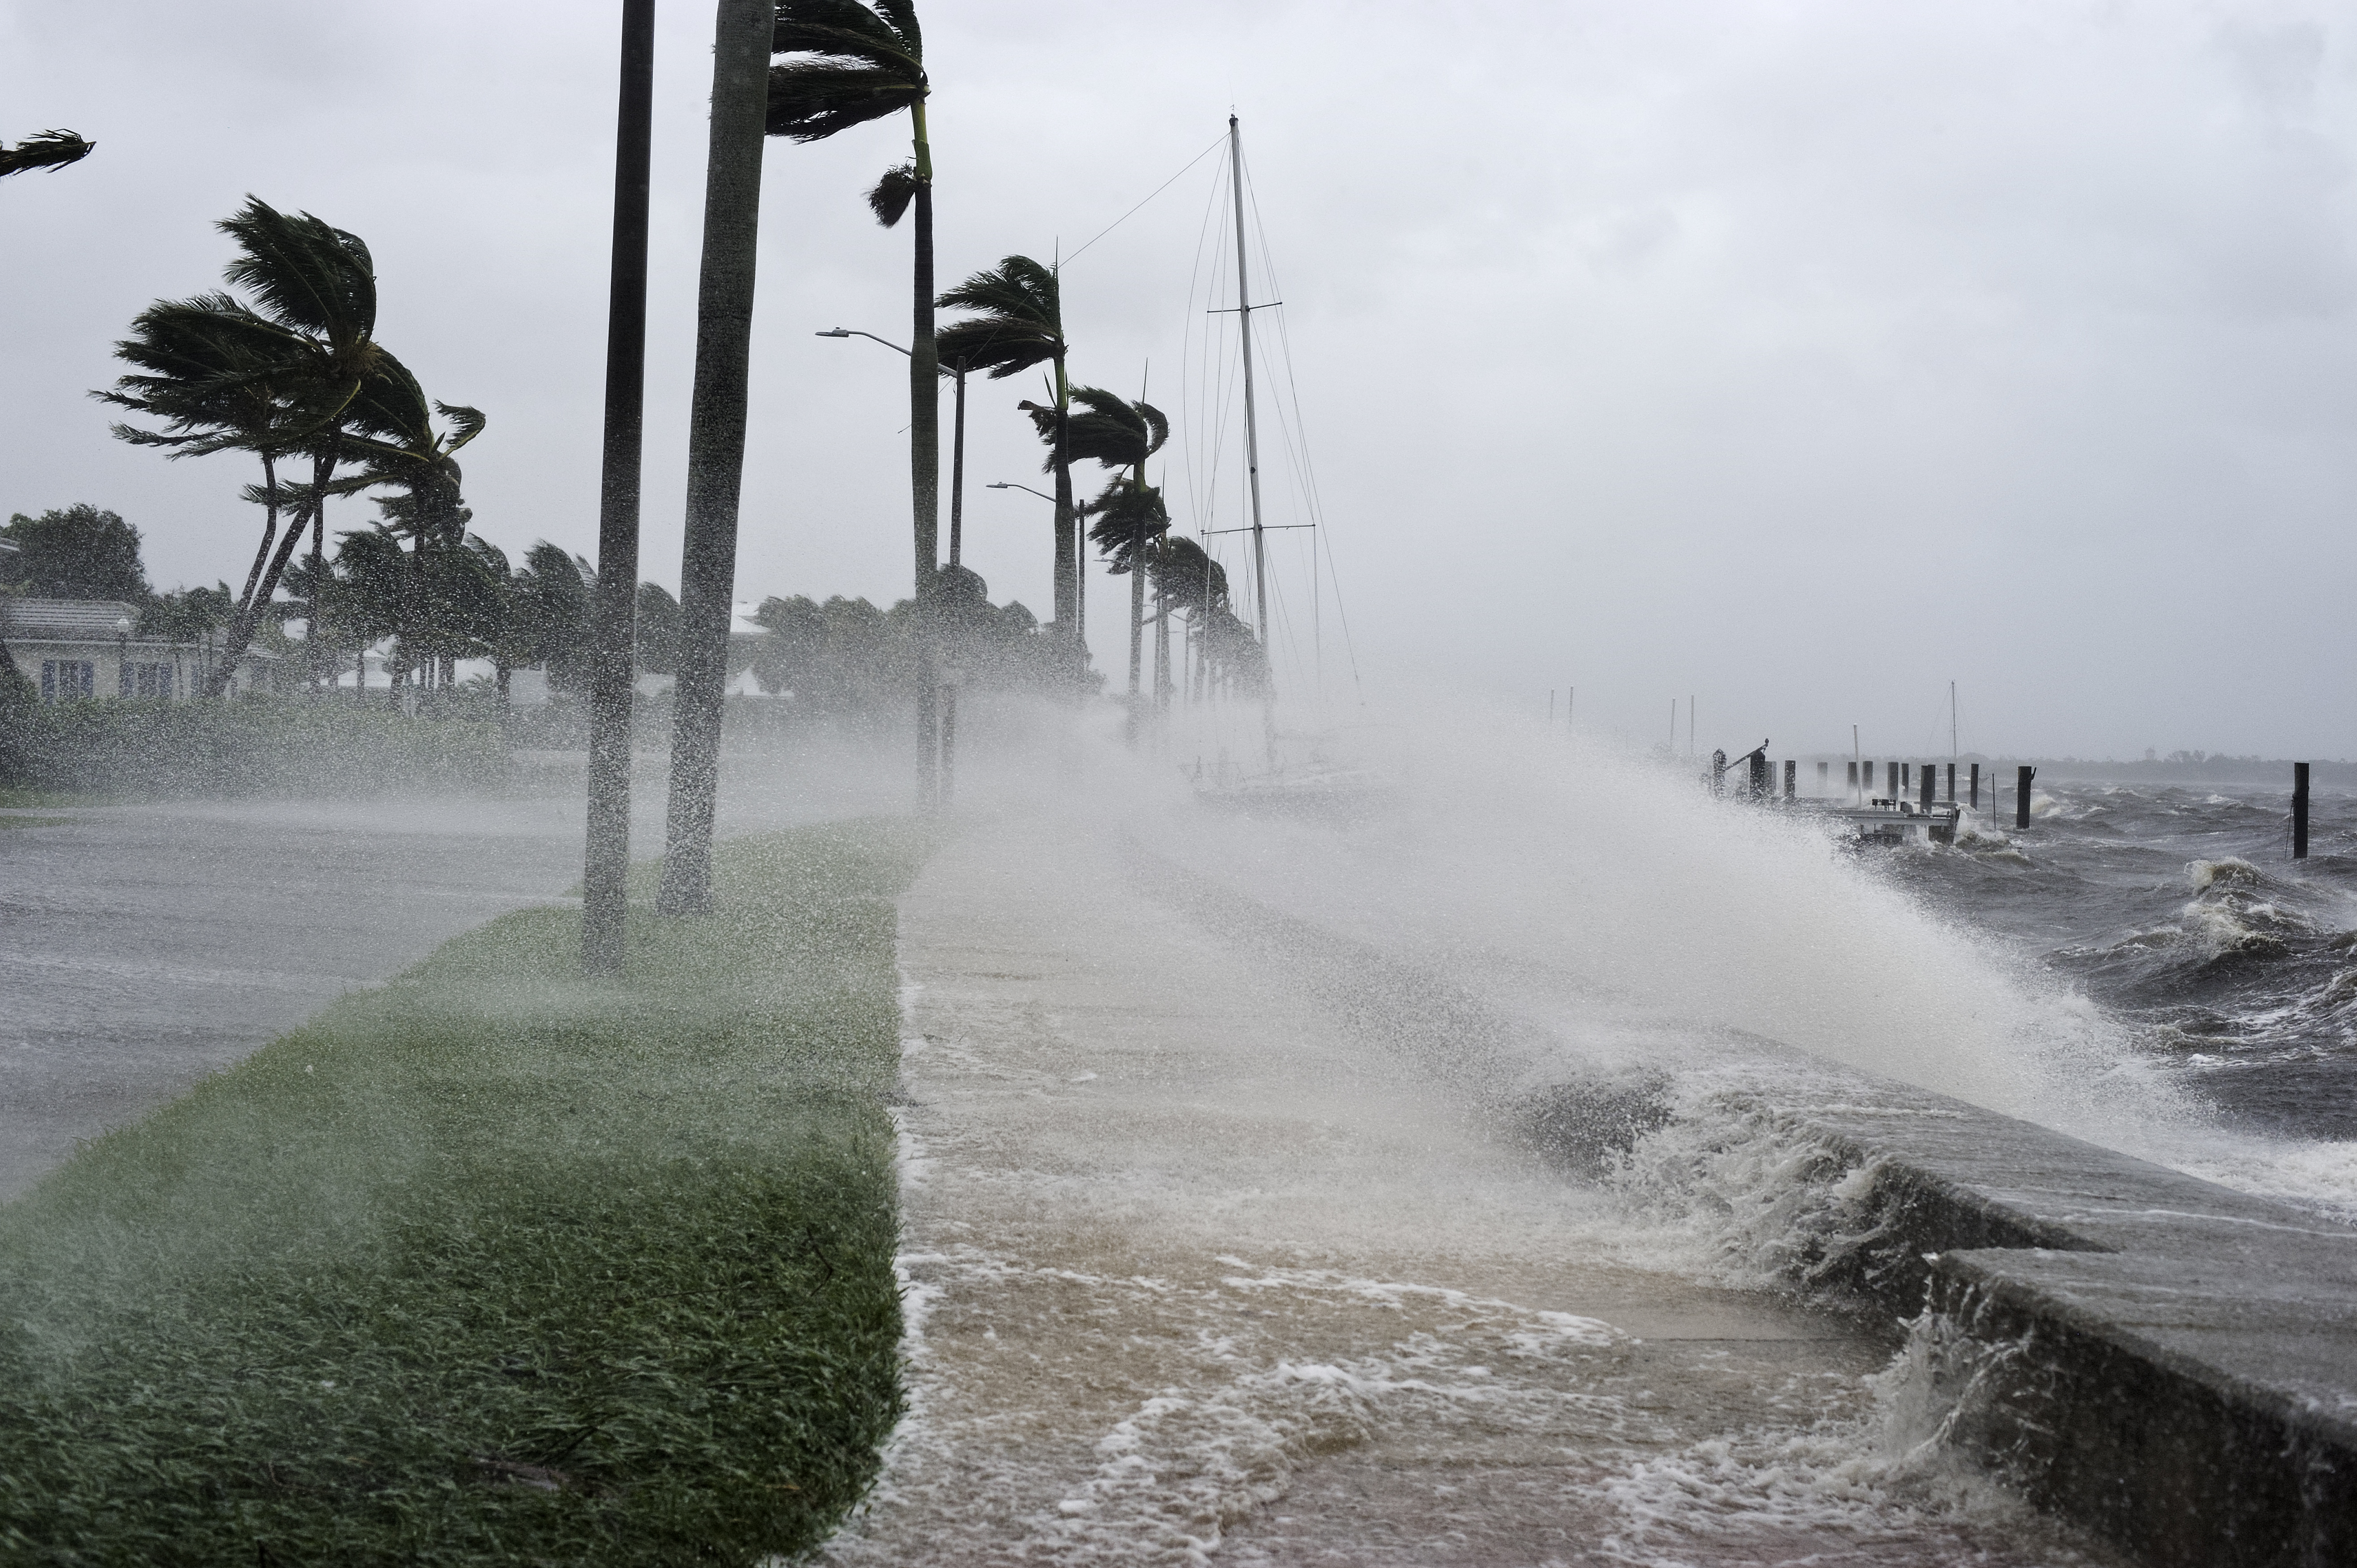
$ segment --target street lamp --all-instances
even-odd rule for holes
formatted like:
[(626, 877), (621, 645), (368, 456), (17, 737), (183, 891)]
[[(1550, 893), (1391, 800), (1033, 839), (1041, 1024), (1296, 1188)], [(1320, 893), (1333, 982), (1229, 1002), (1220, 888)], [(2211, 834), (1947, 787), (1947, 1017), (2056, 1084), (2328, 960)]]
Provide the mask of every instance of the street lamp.
[(128, 616), (116, 618), (114, 625), (118, 639), (118, 694), (126, 697), (133, 694), (134, 688), (127, 656), (127, 639), (134, 626)]
[[(1086, 581), (1085, 547), (1076, 556), (1076, 584), (1075, 625), (1076, 641), (1082, 651), (1082, 658), (1085, 669)], [(1021, 489), (1056, 505), (1056, 497), (1018, 483), (991, 482), (985, 487), (996, 489)], [(1086, 537), (1084, 531), (1081, 542), (1085, 546)]]
[[(954, 366), (939, 366), (940, 373), (954, 379), (953, 452), (948, 563), (953, 568), (962, 564), (962, 503), (967, 362), (961, 360)], [(842, 339), (862, 336), (909, 357), (912, 351), (888, 338), (862, 330), (837, 328), (817, 331), (815, 337)]]
[[(962, 514), (967, 362), (963, 359), (952, 367), (938, 366), (941, 374), (954, 376), (953, 452), (947, 564), (953, 570), (962, 566)], [(945, 704), (942, 739), (942, 803), (945, 810), (951, 802), (953, 782), (957, 681), (944, 681)], [(911, 358), (911, 350), (877, 334), (839, 328), (816, 331), (815, 336), (831, 338), (866, 338)]]

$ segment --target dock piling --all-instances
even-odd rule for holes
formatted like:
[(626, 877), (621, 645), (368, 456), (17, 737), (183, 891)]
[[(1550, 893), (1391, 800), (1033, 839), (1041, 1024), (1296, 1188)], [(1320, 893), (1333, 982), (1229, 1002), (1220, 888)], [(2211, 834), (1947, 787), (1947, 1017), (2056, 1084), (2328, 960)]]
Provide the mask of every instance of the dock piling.
[(1933, 804), (1937, 772), (1935, 765), (1924, 763), (1919, 769), (1919, 801), (1921, 808), (1928, 810)]
[(1945, 791), (1944, 799), (1947, 804), (1955, 804), (1957, 800), (1956, 788), (1956, 765), (1953, 761), (1945, 766)]
[(2310, 763), (2303, 761), (2294, 763), (2294, 785), (2292, 798), (2292, 854), (2294, 859), (2306, 859), (2309, 854), (2309, 836)]
[(2029, 766), (2021, 766), (2017, 768), (2018, 780), (2017, 784), (2016, 825), (2017, 829), (2026, 829), (2030, 823), (2031, 786), (2036, 769)]
[(1970, 769), (1969, 779), (1970, 804), (1976, 811), (1980, 803), (1980, 765), (1975, 763), (1969, 766)]
[[(1797, 798), (1797, 760), (1786, 759), (1783, 764), (1783, 795), (1788, 801)], [(1819, 766), (1822, 772), (1824, 766), (1822, 762)]]

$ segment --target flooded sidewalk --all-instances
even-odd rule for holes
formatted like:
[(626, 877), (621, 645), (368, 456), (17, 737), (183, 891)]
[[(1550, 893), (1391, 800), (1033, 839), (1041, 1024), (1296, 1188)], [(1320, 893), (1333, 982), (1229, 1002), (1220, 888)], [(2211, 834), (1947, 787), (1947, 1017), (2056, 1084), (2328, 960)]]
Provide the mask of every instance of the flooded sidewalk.
[(900, 955), (907, 988), (903, 1197), (914, 1397), (875, 1500), (830, 1548), (838, 1563), (1179, 1563), (1407, 1564), (2060, 1563), (2101, 1560), (1992, 1487), (1917, 1457), (1892, 1362), (1899, 1340), (1778, 1294), (1724, 1288), (1604, 1188), (1566, 1176), (1397, 1055), (1371, 1048), (1300, 971), (1157, 896), (1119, 843), (1069, 827), (1014, 818), (973, 825), (934, 860), (900, 908)]

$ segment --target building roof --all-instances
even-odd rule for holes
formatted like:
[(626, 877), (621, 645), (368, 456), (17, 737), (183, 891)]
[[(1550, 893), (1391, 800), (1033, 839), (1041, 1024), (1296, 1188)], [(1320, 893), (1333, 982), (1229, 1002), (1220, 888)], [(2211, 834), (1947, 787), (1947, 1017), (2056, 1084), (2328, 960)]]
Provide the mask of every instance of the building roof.
[(27, 639), (111, 643), (123, 634), (117, 623), (125, 619), (136, 626), (138, 609), (127, 602), (0, 597), (0, 635)]

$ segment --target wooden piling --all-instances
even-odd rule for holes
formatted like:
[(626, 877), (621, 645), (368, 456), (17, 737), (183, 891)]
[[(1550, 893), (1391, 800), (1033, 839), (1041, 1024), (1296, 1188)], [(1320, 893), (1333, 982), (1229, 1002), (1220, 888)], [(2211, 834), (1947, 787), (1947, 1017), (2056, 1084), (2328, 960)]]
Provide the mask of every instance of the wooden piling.
[[(1829, 761), (1818, 761), (1817, 766), (1817, 796), (1824, 797), (1829, 793)], [(1856, 783), (1853, 771), (1852, 784)]]
[(1970, 802), (1973, 809), (1977, 810), (1980, 803), (1980, 764), (1975, 763), (1970, 766), (1969, 782)]
[(2309, 854), (2309, 830), (2310, 787), (2310, 764), (2303, 761), (2294, 763), (2294, 783), (2292, 798), (2292, 854), (2294, 859), (2306, 859)]
[[(1783, 795), (1788, 801), (1797, 798), (1797, 760), (1788, 759), (1783, 762)], [(1819, 764), (1821, 772), (1824, 765)]]
[(1934, 764), (1923, 764), (1918, 769), (1919, 802), (1921, 807), (1927, 810), (1933, 804), (1937, 770)]
[(2016, 825), (2018, 829), (2025, 829), (2030, 824), (2031, 787), (2035, 773), (2035, 768), (2021, 765), (2017, 770)]
[(1858, 764), (1854, 758), (1847, 766), (1847, 788), (1854, 792), (1859, 788)]
[(1947, 804), (1956, 804), (1956, 765), (1952, 762), (1945, 766), (1945, 790), (1944, 799)]

